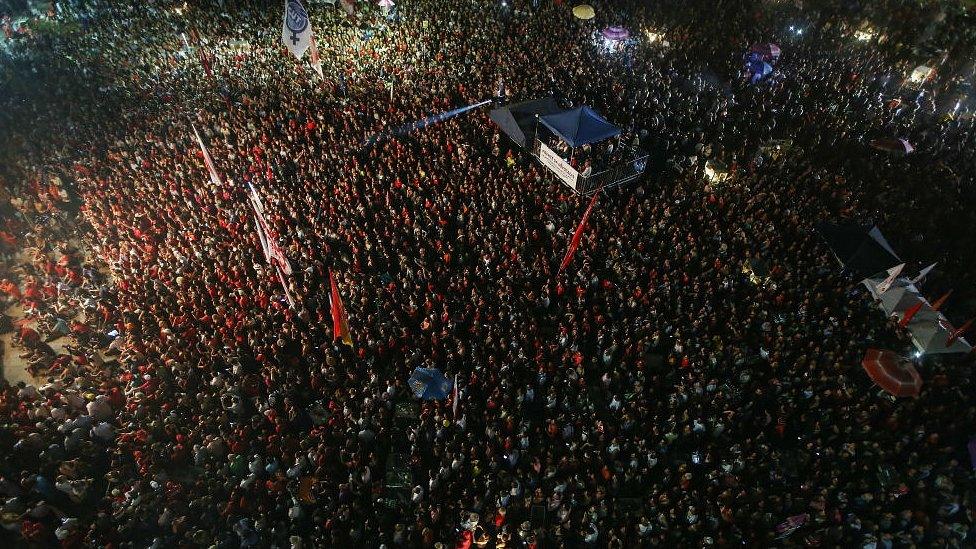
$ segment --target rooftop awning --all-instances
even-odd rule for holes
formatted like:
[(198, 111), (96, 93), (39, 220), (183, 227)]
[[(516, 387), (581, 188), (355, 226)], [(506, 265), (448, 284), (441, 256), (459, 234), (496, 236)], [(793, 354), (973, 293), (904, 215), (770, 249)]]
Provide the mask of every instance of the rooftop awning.
[(621, 130), (609, 122), (589, 107), (583, 106), (570, 110), (541, 117), (540, 121), (555, 134), (572, 147), (595, 143), (619, 135)]

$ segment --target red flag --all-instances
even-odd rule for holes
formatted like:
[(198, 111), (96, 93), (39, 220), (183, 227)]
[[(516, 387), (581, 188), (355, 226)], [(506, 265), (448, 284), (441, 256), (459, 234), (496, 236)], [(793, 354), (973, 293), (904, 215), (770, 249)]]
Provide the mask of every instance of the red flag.
[(200, 33), (195, 29), (191, 28), (189, 32), (195, 46), (198, 58), (210, 79), (213, 80), (213, 76), (210, 59), (209, 55), (204, 48), (204, 44)]
[(921, 309), (923, 305), (923, 301), (919, 301), (917, 304), (906, 310), (903, 317), (899, 322), (898, 326), (904, 328), (911, 320)]
[(941, 307), (946, 301), (953, 292), (953, 290), (951, 289), (947, 292), (934, 303), (931, 306), (934, 311), (938, 311)]
[(973, 317), (967, 321), (958, 329), (953, 332), (949, 337), (946, 342), (946, 347), (950, 346), (964, 333), (965, 333), (972, 324), (974, 320)]
[(329, 273), (331, 288), (331, 313), (333, 321), (334, 340), (340, 340), (345, 344), (351, 347), (353, 346), (352, 340), (348, 325), (348, 319), (339, 293), (337, 284), (332, 270), (330, 268)]
[(204, 50), (202, 45), (198, 45), (197, 50), (198, 56), (201, 63), (209, 79), (212, 81), (214, 78), (209, 56)]
[(599, 191), (593, 194), (593, 196), (583, 216), (579, 225), (573, 235), (570, 246), (561, 264), (558, 272), (561, 273), (568, 265), (571, 261), (579, 244), (587, 221), (593, 207), (599, 195)]

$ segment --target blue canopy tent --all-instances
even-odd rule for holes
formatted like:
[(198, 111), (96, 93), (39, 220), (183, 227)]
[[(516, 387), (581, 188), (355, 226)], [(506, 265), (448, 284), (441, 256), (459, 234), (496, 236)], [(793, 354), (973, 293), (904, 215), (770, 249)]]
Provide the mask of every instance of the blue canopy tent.
[(443, 400), (447, 398), (453, 388), (453, 381), (445, 377), (441, 371), (435, 368), (425, 368), (417, 367), (408, 380), (408, 384), (417, 398), (425, 400)]
[(557, 136), (573, 148), (598, 142), (619, 135), (621, 130), (609, 122), (589, 107), (583, 106), (571, 110), (547, 115), (540, 117), (540, 122)]

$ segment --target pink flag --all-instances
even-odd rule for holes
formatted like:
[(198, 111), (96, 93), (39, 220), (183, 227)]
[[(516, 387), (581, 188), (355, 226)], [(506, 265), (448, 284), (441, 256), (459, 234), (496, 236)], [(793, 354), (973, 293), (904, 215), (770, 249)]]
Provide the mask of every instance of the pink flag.
[(321, 59), (320, 59), (315, 38), (313, 33), (311, 40), (311, 44), (310, 48), (311, 54), (311, 64), (313, 68), (316, 72), (319, 75), (320, 79), (324, 79), (324, 74), (323, 72)]
[(599, 191), (593, 194), (593, 196), (583, 216), (579, 225), (573, 235), (570, 246), (561, 264), (558, 272), (561, 273), (568, 265), (571, 261), (579, 244), (587, 221), (593, 207), (599, 195)]

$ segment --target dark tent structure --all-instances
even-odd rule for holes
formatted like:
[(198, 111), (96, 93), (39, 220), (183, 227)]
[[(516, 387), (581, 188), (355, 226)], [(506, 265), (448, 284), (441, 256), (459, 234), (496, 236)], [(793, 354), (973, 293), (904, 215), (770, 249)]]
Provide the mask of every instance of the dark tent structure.
[(489, 114), (490, 118), (500, 127), (502, 131), (522, 147), (530, 145), (534, 137), (537, 123), (536, 116), (546, 116), (563, 111), (558, 105), (553, 97), (544, 98), (517, 103), (494, 109)]
[(572, 148), (594, 143), (619, 135), (621, 130), (609, 122), (589, 107), (583, 106), (577, 108), (553, 114), (542, 116), (539, 121)]
[(872, 224), (865, 225), (850, 221), (836, 223), (818, 223), (816, 229), (842, 265), (859, 278), (865, 278), (903, 263), (883, 236), (878, 228)]

